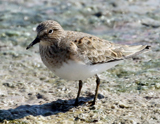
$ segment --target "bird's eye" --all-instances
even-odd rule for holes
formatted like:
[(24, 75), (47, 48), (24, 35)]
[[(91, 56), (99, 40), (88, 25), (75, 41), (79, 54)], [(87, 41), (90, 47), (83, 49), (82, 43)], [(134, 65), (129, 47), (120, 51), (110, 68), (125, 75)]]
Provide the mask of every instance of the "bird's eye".
[(53, 33), (53, 32), (52, 28), (51, 30), (49, 30), (48, 34), (49, 32), (49, 34)]

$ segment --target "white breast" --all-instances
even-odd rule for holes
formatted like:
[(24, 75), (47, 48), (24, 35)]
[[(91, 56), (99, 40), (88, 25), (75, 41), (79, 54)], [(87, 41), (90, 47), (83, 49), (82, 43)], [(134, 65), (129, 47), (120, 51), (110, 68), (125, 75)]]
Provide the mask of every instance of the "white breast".
[(122, 60), (120, 61), (111, 62), (107, 63), (99, 64), (91, 65), (87, 65), (81, 62), (69, 61), (67, 63), (63, 63), (63, 65), (59, 68), (57, 69), (53, 68), (55, 69), (48, 67), (51, 71), (52, 71), (58, 76), (61, 78), (69, 80), (83, 80), (90, 77), (95, 76), (93, 75), (98, 74), (107, 70), (122, 62)]

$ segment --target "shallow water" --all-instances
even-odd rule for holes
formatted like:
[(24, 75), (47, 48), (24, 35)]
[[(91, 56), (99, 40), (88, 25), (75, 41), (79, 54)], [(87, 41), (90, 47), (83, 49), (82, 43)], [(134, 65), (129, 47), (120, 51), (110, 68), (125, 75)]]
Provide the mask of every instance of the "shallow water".
[[(65, 2), (61, 0), (57, 1), (53, 1), (35, 0), (34, 2), (30, 0), (26, 1), (22, 0), (17, 1), (15, 0), (4, 0), (0, 2), (0, 80), (0, 121), (3, 123), (96, 123), (160, 123), (160, 45), (160, 17), (159, 0), (127, 1), (123, 0), (117, 1), (102, 1), (83, 0), (75, 2), (74, 0), (68, 0)], [(94, 78), (88, 79), (83, 86), (80, 100), (82, 104), (78, 107), (72, 106), (76, 97), (78, 86), (77, 82), (71, 81), (69, 82), (59, 78), (56, 76), (45, 67), (41, 61), (38, 51), (38, 45), (35, 45), (31, 50), (26, 50), (26, 46), (36, 37), (35, 28), (39, 22), (50, 19), (56, 20), (61, 24), (64, 29), (86, 32), (117, 43), (124, 44), (131, 44), (135, 45), (139, 44), (148, 45), (152, 47), (151, 51), (142, 54), (131, 59), (126, 60), (121, 64), (101, 74), (100, 73), (101, 82), (97, 104), (93, 107), (88, 106), (86, 102), (93, 99), (94, 91), (95, 87)]]

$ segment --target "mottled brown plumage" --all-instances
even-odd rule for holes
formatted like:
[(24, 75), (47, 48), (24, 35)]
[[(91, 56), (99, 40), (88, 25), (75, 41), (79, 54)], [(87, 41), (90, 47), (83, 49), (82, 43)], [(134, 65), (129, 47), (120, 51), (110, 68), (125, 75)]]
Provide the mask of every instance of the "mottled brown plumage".
[[(97, 37), (92, 35), (80, 32), (70, 31), (66, 31), (55, 21), (49, 20), (39, 24), (37, 27), (37, 38), (26, 48), (28, 49), (32, 46), (37, 43), (39, 43), (39, 47), (41, 58), (45, 65), (59, 77), (71, 80), (79, 80), (79, 89), (75, 104), (78, 104), (78, 99), (82, 86), (82, 80), (102, 72), (114, 66), (119, 63), (119, 61), (133, 56), (134, 55), (139, 53), (146, 49), (149, 49), (149, 46), (141, 46), (143, 45), (134, 46), (115, 44), (106, 40)], [(100, 83), (100, 79), (96, 75), (97, 79), (96, 81), (97, 83), (96, 94), (93, 103), (94, 105), (97, 97), (98, 89)]]

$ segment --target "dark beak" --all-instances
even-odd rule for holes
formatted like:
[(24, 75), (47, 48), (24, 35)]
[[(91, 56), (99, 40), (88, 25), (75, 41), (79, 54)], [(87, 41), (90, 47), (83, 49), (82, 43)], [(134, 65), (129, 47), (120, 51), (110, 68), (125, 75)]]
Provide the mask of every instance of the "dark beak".
[(29, 48), (36, 44), (40, 42), (40, 40), (37, 36), (36, 38), (33, 42), (28, 45), (26, 49), (28, 50)]

